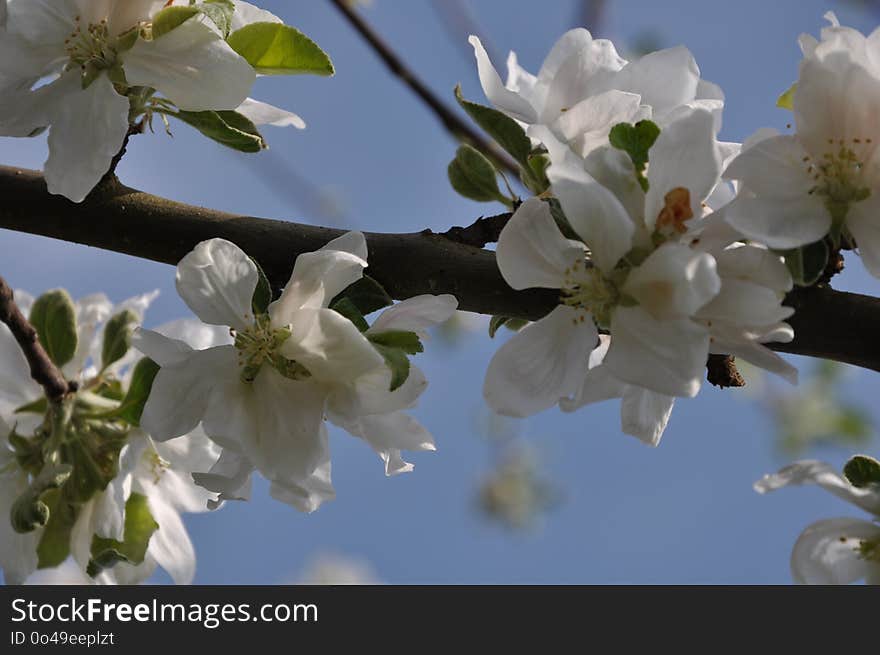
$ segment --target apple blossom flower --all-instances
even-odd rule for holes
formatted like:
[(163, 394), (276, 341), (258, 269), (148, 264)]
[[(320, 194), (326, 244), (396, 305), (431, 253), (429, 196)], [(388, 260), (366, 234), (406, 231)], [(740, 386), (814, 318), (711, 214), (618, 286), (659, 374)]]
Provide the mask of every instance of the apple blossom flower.
[(334, 298), (363, 275), (368, 250), (362, 233), (352, 232), (334, 240), (316, 252), (299, 255), (284, 293), (264, 311), (255, 311), (252, 302), (260, 275), (254, 262), (234, 244), (218, 238), (201, 243), (178, 264), (177, 291), (204, 323), (230, 326), (235, 344), (200, 350), (143, 329), (136, 337), (136, 346), (160, 365), (141, 423), (154, 438), (165, 440), (187, 432), (201, 423), (206, 433), (224, 449), (221, 457), (211, 469), (196, 472), (195, 481), (220, 494), (217, 501), (248, 498), (251, 472), (258, 469), (272, 484), (271, 495), (304, 511), (312, 511), (333, 495), (325, 416), (370, 443), (385, 461), (388, 473), (409, 469), (400, 458), (400, 449), (424, 450), (434, 446), (429, 434), (400, 410), (410, 407), (425, 387), (424, 376), (414, 368), (403, 383), (391, 391), (391, 371), (373, 341), (381, 340), (383, 331), (416, 331), (449, 317), (457, 304), (451, 296), (413, 298), (386, 310), (366, 333), (328, 305)]
[(609, 398), (623, 398), (623, 430), (655, 446), (668, 420), (674, 397), (693, 397), (698, 391), (708, 355), (729, 348), (744, 358), (791, 375), (790, 367), (756, 342), (784, 336), (783, 320), (792, 313), (780, 303), (791, 282), (780, 257), (754, 247), (731, 245), (730, 229), (718, 230), (719, 219), (703, 219), (704, 201), (718, 184), (722, 153), (715, 139), (713, 116), (703, 108), (684, 108), (650, 146), (645, 186), (638, 182), (630, 162), (622, 162), (617, 152), (602, 146), (582, 160), (545, 128), (538, 131), (549, 150), (551, 163), (547, 173), (552, 189), (579, 241), (566, 238), (557, 226), (548, 204), (538, 199), (526, 200), (502, 231), (497, 250), (499, 270), (514, 290), (535, 287), (560, 289), (560, 303), (550, 314), (520, 331), (499, 349), (490, 364), (484, 387), (485, 399), (496, 412), (525, 417), (558, 404), (566, 411)]
[(833, 242), (855, 244), (868, 270), (880, 278), (880, 231), (877, 226), (880, 169), (877, 147), (880, 142), (880, 127), (875, 119), (876, 108), (880, 102), (880, 66), (877, 59), (876, 32), (868, 38), (853, 29), (840, 26), (835, 16), (829, 13), (830, 27), (823, 29), (821, 42), (807, 35), (800, 38), (804, 54), (793, 98), (795, 134), (783, 135), (765, 130), (752, 138), (724, 173), (726, 178), (740, 181), (740, 194), (727, 210), (727, 220), (745, 236), (780, 250), (796, 248), (819, 241), (830, 234)]
[[(155, 89), (181, 111), (234, 110), (244, 101), (256, 77), (253, 68), (219, 34), (198, 20), (188, 19), (167, 33), (151, 38), (146, 28), (165, 4), (160, 0), (112, 0), (97, 2), (82, 0), (8, 0), (5, 24), (0, 31), (0, 78), (18, 91), (0, 102), (0, 135), (29, 136), (48, 126), (50, 155), (44, 168), (49, 192), (63, 195), (79, 203), (109, 169), (112, 158), (120, 151), (133, 115), (145, 110), (131, 102), (139, 96), (135, 89)], [(50, 76), (55, 79), (39, 87), (38, 81)]]
[[(611, 41), (604, 39), (594, 39), (587, 29), (577, 28), (565, 33), (550, 51), (537, 76), (525, 71), (518, 63), (515, 53), (511, 52), (507, 60), (508, 74), (506, 84), (502, 82), (479, 39), (472, 35), (469, 40), (474, 49), (482, 87), (487, 98), (498, 109), (527, 126), (546, 126), (562, 141), (569, 144), (582, 157), (597, 147), (607, 145), (610, 128), (619, 123), (633, 123), (650, 118), (663, 127), (681, 106), (702, 107), (713, 111), (717, 133), (723, 106), (723, 94), (718, 86), (701, 79), (699, 69), (691, 53), (685, 47), (675, 47), (651, 53), (631, 63), (620, 57)], [(529, 135), (541, 141), (538, 135), (529, 130)]]
[[(90, 430), (104, 430), (102, 440), (123, 439), (112, 478), (79, 505), (69, 537), (70, 565), (78, 569), (78, 576), (103, 584), (133, 584), (146, 580), (159, 565), (178, 583), (191, 583), (195, 567), (195, 552), (180, 517), (180, 512), (201, 512), (216, 495), (193, 484), (190, 472), (210, 467), (219, 458), (219, 448), (199, 430), (166, 443), (156, 443), (139, 428), (122, 429), (116, 424), (102, 424), (99, 418), (90, 415)], [(10, 521), (15, 501), (27, 493), (33, 481), (19, 460), (20, 453), (11, 442), (13, 435), (33, 436), (44, 419), (38, 404), (43, 392), (31, 378), (25, 358), (6, 326), (0, 326), (0, 510), (6, 518), (0, 524), (0, 566), (8, 583), (21, 583), (38, 568), (38, 548), (45, 529), (41, 527), (22, 533)], [(101, 362), (110, 317), (130, 315), (130, 320), (138, 323), (157, 292), (134, 297), (114, 306), (103, 294), (90, 295), (74, 303), (78, 346), (70, 361), (61, 368), (65, 377), (78, 382), (77, 402), (87, 403), (87, 415), (114, 408), (120, 404), (99, 393), (105, 383), (118, 384), (118, 392), (124, 395), (132, 381), (134, 359), (128, 351), (111, 362)], [(142, 501), (148, 512), (148, 519), (159, 526), (149, 538), (142, 563), (109, 561), (95, 566), (94, 538), (124, 542), (127, 516), (132, 498)], [(158, 329), (202, 345), (213, 345), (218, 337), (200, 324), (173, 323)], [(21, 291), (15, 291), (16, 302), (25, 314), (29, 313), (35, 299)], [(72, 442), (88, 439), (74, 423), (68, 438)]]
[(754, 484), (755, 490), (762, 494), (790, 485), (815, 484), (874, 516), (874, 521), (851, 518), (837, 518), (818, 521), (805, 529), (795, 543), (791, 556), (791, 569), (794, 580), (799, 584), (849, 584), (863, 579), (869, 584), (880, 584), (880, 491), (875, 484), (863, 487), (857, 487), (827, 464), (816, 460), (804, 460), (793, 463), (774, 474), (765, 476)]

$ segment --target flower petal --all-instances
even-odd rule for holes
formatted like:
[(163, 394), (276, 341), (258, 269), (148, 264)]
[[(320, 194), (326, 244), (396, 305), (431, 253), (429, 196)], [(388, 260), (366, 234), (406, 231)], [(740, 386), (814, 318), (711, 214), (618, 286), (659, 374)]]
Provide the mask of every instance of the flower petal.
[(189, 19), (173, 30), (150, 42), (140, 39), (124, 56), (124, 71), (129, 85), (153, 87), (158, 90), (179, 108), (187, 111), (234, 110), (245, 101), (257, 76), (245, 59), (236, 53), (216, 32), (196, 19)]
[(621, 407), (622, 432), (636, 437), (646, 444), (652, 446), (658, 445), (670, 417), (675, 399), (673, 397), (630, 386), (623, 396)]
[[(582, 160), (566, 148), (562, 150), (548, 145), (551, 150), (552, 163), (547, 172), (549, 180), (571, 226), (591, 250), (593, 260), (600, 269), (607, 272), (613, 269), (619, 260), (631, 249), (635, 226), (633, 220), (618, 198), (607, 188), (601, 184), (584, 169)], [(533, 135), (547, 145), (555, 139), (548, 129), (535, 129)], [(563, 156), (553, 157), (554, 150)]]
[(329, 443), (326, 426), (322, 425), (320, 437), (323, 454), (313, 472), (304, 481), (273, 480), (270, 489), (270, 495), (277, 500), (291, 505), (302, 512), (310, 513), (318, 509), (324, 502), (334, 499), (336, 494), (331, 481), (331, 463), (329, 451)]
[(661, 211), (665, 206), (667, 194), (678, 187), (689, 190), (691, 208), (694, 218), (703, 215), (702, 203), (717, 185), (721, 172), (721, 155), (716, 138), (712, 114), (704, 109), (690, 109), (663, 130), (649, 152), (650, 161), (647, 172), (649, 187), (645, 202), (645, 221), (648, 228), (653, 228)]
[(657, 249), (638, 267), (631, 271), (622, 290), (636, 300), (649, 313), (658, 320), (689, 317), (713, 299), (721, 289), (721, 280), (717, 274), (715, 260), (711, 255), (674, 242), (668, 242)]
[(190, 585), (195, 575), (196, 561), (195, 550), (184, 525), (178, 513), (173, 507), (153, 496), (148, 499), (149, 506), (153, 517), (159, 525), (159, 529), (154, 532), (149, 542), (148, 551), (151, 557), (169, 574), (176, 584)]
[(251, 98), (248, 98), (235, 110), (249, 119), (257, 126), (264, 125), (269, 125), (277, 127), (286, 127), (290, 126), (299, 129), (305, 129), (306, 125), (303, 119), (296, 114), (263, 102), (255, 100)]
[(281, 353), (306, 367), (315, 379), (330, 383), (343, 383), (354, 380), (373, 369), (385, 366), (384, 359), (353, 323), (335, 311), (327, 309), (303, 309), (294, 315), (291, 324), (292, 335), (281, 347)]
[(852, 583), (865, 578), (877, 575), (880, 564), (866, 560), (860, 554), (858, 549), (863, 540), (880, 540), (880, 527), (868, 521), (846, 518), (836, 518), (816, 522), (805, 529), (794, 545), (791, 556), (791, 567), (792, 575), (796, 583), (801, 584), (839, 585)]
[(831, 217), (822, 200), (814, 195), (806, 194), (798, 198), (780, 199), (741, 193), (736, 199), (726, 206), (725, 217), (728, 222), (745, 236), (758, 241), (773, 249), (788, 249), (802, 246), (822, 239), (828, 232), (831, 226)]
[(815, 484), (838, 497), (876, 515), (880, 515), (880, 490), (868, 487), (860, 488), (853, 485), (829, 464), (816, 460), (802, 460), (793, 463), (781, 469), (775, 474), (766, 475), (754, 484), (754, 489), (761, 494), (788, 486), (793, 485)]
[(54, 83), (69, 90), (64, 93), (63, 101), (54, 108), (48, 140), (50, 155), (44, 166), (44, 173), (49, 193), (62, 195), (75, 202), (81, 202), (108, 171), (113, 158), (120, 149), (128, 129), (129, 100), (117, 93), (106, 75), (101, 75), (86, 89), (82, 89), (79, 72), (71, 70)]
[(536, 287), (560, 289), (565, 285), (566, 271), (574, 264), (584, 261), (585, 253), (583, 245), (564, 237), (554, 221), (548, 204), (536, 198), (531, 198), (520, 206), (502, 230), (498, 241), (496, 253), (499, 270), (507, 283), (513, 288), (518, 290)]
[(618, 307), (612, 315), (611, 333), (612, 341), (605, 362), (615, 376), (628, 383), (646, 388), (661, 394), (679, 397), (694, 397), (699, 390), (709, 351), (709, 335), (707, 330), (690, 319), (657, 320), (641, 307)]
[(253, 319), (252, 300), (259, 278), (258, 270), (254, 262), (235, 244), (224, 239), (214, 238), (200, 243), (180, 261), (177, 268), (176, 287), (181, 297), (195, 314), (204, 322), (209, 324), (230, 326), (240, 330), (247, 328)]
[(846, 223), (849, 230), (856, 241), (858, 252), (865, 266), (874, 277), (880, 277), (880, 223), (878, 219), (880, 208), (880, 195), (876, 191), (868, 199), (851, 205), (847, 214)]
[(386, 309), (378, 316), (372, 326), (367, 331), (368, 335), (387, 330), (397, 330), (417, 332), (442, 324), (451, 318), (458, 306), (458, 300), (451, 294), (435, 295), (425, 294), (409, 298)]
[(141, 426), (155, 439), (163, 441), (186, 434), (193, 430), (205, 416), (213, 389), (224, 376), (234, 375), (237, 383), (236, 350), (231, 346), (221, 346), (206, 350), (194, 351), (186, 358), (169, 365), (162, 366), (154, 379), (152, 389), (141, 418)]
[(534, 108), (523, 98), (518, 94), (506, 88), (500, 78), (479, 38), (472, 35), (468, 40), (474, 50), (481, 84), (487, 99), (498, 109), (519, 120), (529, 123), (534, 123), (538, 119)]
[(483, 388), (483, 395), (491, 408), (501, 414), (520, 417), (532, 415), (555, 405), (562, 398), (574, 394), (580, 386), (587, 369), (590, 352), (597, 346), (598, 334), (589, 314), (584, 322), (580, 322), (582, 315), (568, 306), (560, 305), (544, 318), (527, 326), (508, 340), (495, 354), (489, 365)]

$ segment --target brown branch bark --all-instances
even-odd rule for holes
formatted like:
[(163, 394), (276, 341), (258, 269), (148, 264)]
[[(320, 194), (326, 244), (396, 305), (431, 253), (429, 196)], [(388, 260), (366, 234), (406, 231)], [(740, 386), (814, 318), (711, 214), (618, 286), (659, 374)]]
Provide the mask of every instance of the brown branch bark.
[[(117, 184), (77, 205), (61, 197), (49, 195), (40, 172), (0, 166), (0, 227), (87, 245), (175, 265), (201, 240), (217, 237), (229, 239), (259, 261), (276, 289), (285, 285), (297, 255), (318, 249), (343, 230), (224, 213), (167, 200)], [(505, 283), (497, 268), (494, 253), (454, 241), (439, 234), (427, 231), (404, 234), (366, 233), (370, 257), (369, 272), (398, 300), (426, 293), (457, 295), (462, 310), (536, 320), (550, 311), (557, 304), (557, 293), (551, 290), (514, 291)], [(794, 342), (770, 345), (777, 351), (840, 361), (880, 372), (880, 299), (821, 287), (794, 290), (785, 301), (797, 310), (789, 321), (797, 334)]]
[(518, 179), (520, 172), (519, 166), (505, 153), (473, 127), (461, 118), (427, 87), (420, 79), (358, 13), (346, 0), (330, 0), (348, 22), (372, 48), (393, 75), (397, 77), (413, 91), (429, 108), (456, 139), (464, 140), (490, 158), (500, 167), (504, 169)]
[(14, 301), (13, 292), (4, 279), (0, 276), (0, 322), (6, 324), (19, 345), (29, 365), (31, 376), (36, 382), (42, 386), (48, 399), (54, 402), (60, 401), (70, 392), (75, 390), (73, 383), (68, 383), (61, 372), (52, 361), (39, 341), (37, 332), (22, 313)]

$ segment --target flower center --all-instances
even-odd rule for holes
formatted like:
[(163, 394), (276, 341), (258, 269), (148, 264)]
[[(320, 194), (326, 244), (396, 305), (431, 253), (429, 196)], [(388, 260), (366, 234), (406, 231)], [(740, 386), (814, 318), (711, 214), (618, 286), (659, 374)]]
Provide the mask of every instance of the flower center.
[(849, 145), (845, 140), (828, 139), (829, 149), (817, 160), (805, 156), (804, 161), (807, 166), (807, 171), (815, 183), (808, 193), (822, 196), (834, 215), (834, 208), (840, 208), (844, 213), (850, 203), (862, 201), (870, 195), (870, 189), (864, 186), (862, 178), (866, 158), (857, 152), (872, 147), (872, 139), (853, 139)]
[(117, 53), (109, 36), (109, 31), (107, 19), (103, 19), (98, 23), (89, 23), (86, 27), (82, 24), (80, 16), (75, 16), (75, 28), (71, 35), (65, 40), (65, 48), (70, 59), (71, 65), (81, 67), (94, 66), (100, 69), (109, 69), (115, 64)]
[(579, 259), (565, 271), (564, 285), (561, 291), (561, 302), (583, 312), (575, 321), (584, 323), (587, 312), (591, 313), (599, 325), (607, 328), (610, 324), (611, 312), (620, 300), (621, 295), (616, 284), (605, 277), (599, 269), (589, 264), (586, 259)]
[(149, 455), (150, 467), (154, 477), (154, 484), (158, 484), (160, 481), (162, 476), (169, 467), (170, 469), (170, 462), (161, 457), (157, 451), (153, 450)]
[(280, 346), (291, 337), (291, 331), (287, 328), (273, 328), (267, 314), (259, 315), (253, 324), (243, 331), (232, 331), (234, 338), (234, 345), (238, 352), (238, 363), (241, 370), (240, 375), (241, 381), (248, 384), (253, 382), (264, 363), (268, 363), (276, 369), (282, 376), (292, 379), (303, 379), (310, 376), (310, 372), (303, 366), (297, 362), (286, 358), (279, 351)]

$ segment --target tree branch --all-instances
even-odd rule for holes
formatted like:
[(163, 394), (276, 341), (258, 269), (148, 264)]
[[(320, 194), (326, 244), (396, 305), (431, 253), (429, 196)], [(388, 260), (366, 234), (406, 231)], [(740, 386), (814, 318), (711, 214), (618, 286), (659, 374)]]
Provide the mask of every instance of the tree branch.
[(70, 392), (75, 390), (75, 383), (68, 383), (61, 372), (51, 360), (39, 340), (37, 332), (21, 312), (14, 300), (13, 292), (4, 279), (0, 276), (0, 322), (6, 324), (19, 345), (30, 367), (31, 378), (42, 386), (48, 399), (54, 402), (60, 401)]
[(397, 77), (417, 95), (437, 117), (448, 131), (457, 139), (466, 141), (489, 157), (499, 166), (519, 179), (520, 168), (512, 159), (474, 128), (462, 119), (434, 94), (369, 25), (346, 0), (329, 0), (333, 4), (354, 28), (372, 48), (393, 75)]
[[(171, 201), (118, 185), (79, 204), (48, 194), (43, 177), (37, 172), (0, 166), (0, 227), (101, 248), (174, 265), (199, 242), (216, 236), (230, 240), (259, 261), (276, 290), (286, 283), (297, 255), (318, 249), (345, 231), (288, 222), (230, 214)], [(425, 293), (457, 295), (462, 310), (488, 314), (497, 314), (535, 320), (550, 312), (559, 299), (556, 291), (543, 289), (512, 291), (498, 271), (494, 253), (455, 241), (427, 230), (419, 233), (397, 234), (366, 233), (371, 263), (368, 271), (398, 300)], [(880, 299), (821, 287), (791, 291), (785, 302), (797, 310), (789, 321), (797, 337), (789, 344), (770, 344), (773, 349), (783, 352), (834, 360), (880, 371)]]

